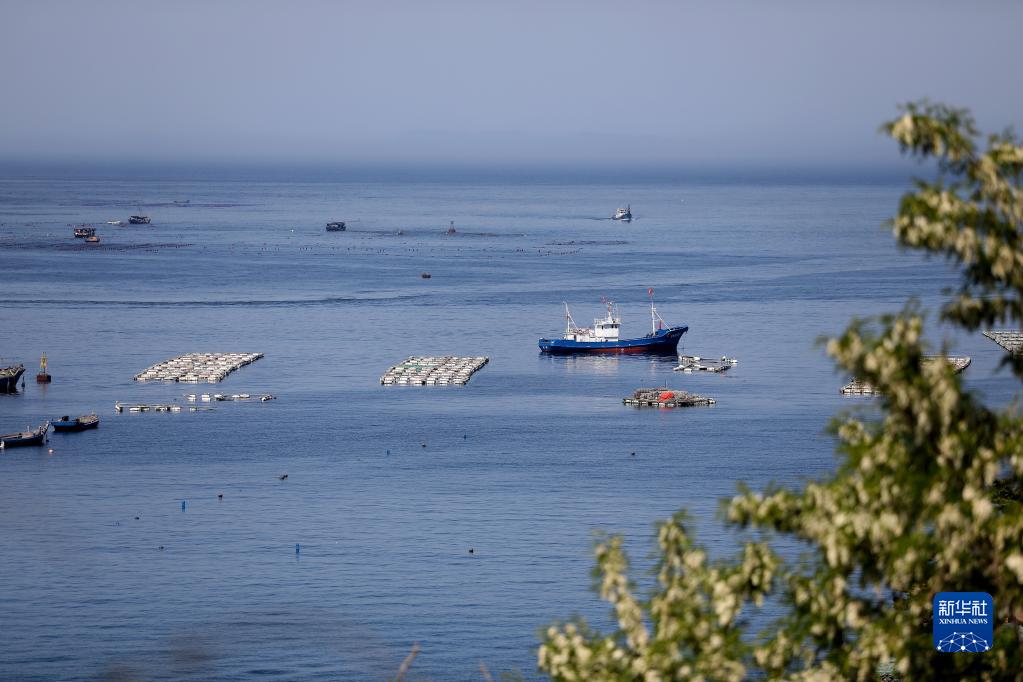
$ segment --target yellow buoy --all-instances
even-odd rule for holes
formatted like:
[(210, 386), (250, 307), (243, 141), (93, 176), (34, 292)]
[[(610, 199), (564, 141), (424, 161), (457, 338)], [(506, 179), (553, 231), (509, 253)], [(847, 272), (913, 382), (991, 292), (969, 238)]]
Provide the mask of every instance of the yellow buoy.
[(52, 377), (46, 372), (47, 364), (46, 354), (44, 352), (41, 357), (40, 366), (40, 371), (36, 376), (37, 383), (51, 383)]

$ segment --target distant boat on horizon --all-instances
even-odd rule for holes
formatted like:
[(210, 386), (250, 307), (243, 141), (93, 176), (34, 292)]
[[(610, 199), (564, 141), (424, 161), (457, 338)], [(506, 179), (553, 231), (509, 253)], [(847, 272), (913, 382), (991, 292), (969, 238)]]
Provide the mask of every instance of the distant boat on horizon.
[(612, 220), (618, 220), (626, 222), (631, 222), (632, 218), (631, 205), (627, 205), (625, 208), (619, 207), (616, 211), (614, 215), (612, 216)]

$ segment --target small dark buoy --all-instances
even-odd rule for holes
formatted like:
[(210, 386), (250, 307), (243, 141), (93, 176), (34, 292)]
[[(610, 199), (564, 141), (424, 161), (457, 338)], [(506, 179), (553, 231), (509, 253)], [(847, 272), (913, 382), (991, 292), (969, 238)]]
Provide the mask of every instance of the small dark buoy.
[(285, 480), (288, 478), (288, 474), (286, 473), (283, 474), (279, 476), (279, 480)]
[(136, 520), (140, 520), (140, 517), (139, 516), (135, 516), (134, 519)]
[(425, 441), (421, 443), (421, 447), (424, 448), (428, 447)]
[(222, 500), (224, 496), (223, 493), (218, 493), (218, 500)]
[(386, 452), (387, 455), (390, 455), (390, 449), (387, 449)]
[(161, 545), (160, 547), (159, 545), (159, 550), (162, 551), (164, 551), (165, 547)]
[(630, 454), (631, 456), (635, 456), (636, 454), (635, 450), (634, 452), (633, 450)]
[(187, 502), (183, 501), (181, 503), (181, 510), (184, 511), (186, 510), (186, 503)]
[(470, 547), (469, 550), (469, 554), (474, 554), (474, 549)]
[(298, 543), (296, 543), (295, 548), (295, 553), (298, 554), (300, 553), (300, 544)]
[(466, 440), (467, 438), (467, 434), (463, 434), (463, 440)]
[(425, 279), (429, 279), (433, 276), (428, 272), (424, 272), (421, 274), (421, 278)]

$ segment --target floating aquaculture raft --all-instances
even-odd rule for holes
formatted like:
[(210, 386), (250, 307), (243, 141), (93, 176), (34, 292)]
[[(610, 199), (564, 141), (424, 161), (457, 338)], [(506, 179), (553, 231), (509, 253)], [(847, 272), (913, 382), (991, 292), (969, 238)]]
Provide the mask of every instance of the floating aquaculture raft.
[(840, 389), (840, 393), (843, 395), (880, 395), (880, 391), (873, 386), (873, 385), (861, 380), (853, 380)]
[(1015, 330), (1009, 331), (984, 331), (983, 335), (990, 339), (1009, 352), (1013, 354), (1018, 354), (1023, 352), (1023, 331)]
[(698, 371), (703, 371), (713, 373), (721, 373), (730, 369), (738, 363), (737, 359), (722, 356), (720, 360), (703, 358), (699, 356), (679, 355), (679, 364), (673, 370), (688, 373), (692, 373)]
[(151, 412), (181, 412), (183, 409), (181, 405), (171, 404), (123, 404), (116, 401), (115, 406), (115, 411), (122, 414), (125, 410), (132, 413)]
[[(864, 380), (854, 379), (852, 381), (841, 388), (840, 393), (844, 395), (881, 395), (881, 391)], [(971, 363), (971, 358), (967, 356), (956, 356), (936, 357), (930, 356), (924, 358), (924, 362), (934, 362), (940, 360), (946, 361), (956, 374), (963, 372)]]
[(192, 383), (216, 383), (227, 377), (230, 373), (263, 357), (263, 353), (188, 353), (151, 366), (133, 378), (137, 381), (174, 381)]
[(389, 368), (381, 377), (380, 382), (384, 385), (465, 385), (474, 373), (478, 371), (489, 362), (489, 358), (484, 356), (470, 357), (442, 356), (410, 356), (403, 362)]
[(643, 388), (636, 389), (631, 397), (623, 398), (623, 404), (641, 407), (663, 407), (668, 408), (715, 405), (716, 401), (712, 398), (693, 394), (683, 390), (676, 390), (663, 387)]

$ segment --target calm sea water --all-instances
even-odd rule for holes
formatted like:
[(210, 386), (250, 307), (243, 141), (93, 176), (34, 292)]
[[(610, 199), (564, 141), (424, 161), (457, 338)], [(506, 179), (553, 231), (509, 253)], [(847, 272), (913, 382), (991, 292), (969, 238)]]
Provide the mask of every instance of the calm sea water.
[[(897, 251), (881, 222), (893, 214), (902, 186), (870, 185), (539, 182), (409, 181), (354, 183), (8, 178), (0, 180), (0, 355), (29, 367), (24, 392), (0, 398), (0, 432), (15, 430), (61, 415), (98, 411), (103, 421), (96, 432), (52, 435), (47, 448), (8, 449), (0, 461), (0, 679), (175, 678), (386, 679), (416, 642), (422, 646), (411, 679), (480, 679), (479, 664), (533, 678), (539, 629), (576, 613), (605, 628), (609, 611), (590, 589), (593, 533), (600, 528), (625, 534), (641, 581), (654, 544), (653, 523), (685, 506), (712, 552), (727, 555), (737, 538), (714, 519), (720, 499), (734, 493), (737, 482), (794, 484), (832, 469), (834, 442), (823, 430), (832, 414), (870, 401), (839, 396), (843, 380), (814, 342), (819, 335), (839, 333), (851, 317), (895, 310), (911, 295), (935, 310), (941, 290), (956, 281), (944, 264)], [(535, 340), (562, 328), (562, 301), (581, 323), (601, 313), (602, 295), (621, 303), (627, 335), (648, 331), (647, 287), (667, 320), (690, 325), (683, 347), (692, 354), (737, 356), (739, 365), (725, 376), (673, 374), (671, 357), (541, 357)], [(133, 383), (132, 376), (148, 365), (183, 352), (261, 351), (266, 357), (215, 386)], [(379, 374), (409, 354), (488, 355), (492, 361), (463, 388), (381, 387)], [(973, 358), (966, 381), (995, 402), (1010, 400), (1013, 380), (995, 372), (1002, 351), (982, 337), (935, 330), (934, 338)], [(210, 413), (114, 414), (114, 402), (168, 402), (206, 391), (276, 394), (273, 403), (221, 403)], [(713, 408), (670, 411), (629, 409), (619, 401), (635, 387), (666, 384), (717, 397)], [(91, 249), (71, 237), (69, 223), (97, 224), (103, 244)], [(40, 387), (30, 380), (41, 352), (49, 358), (53, 384)], [(630, 225), (604, 219), (628, 201), (638, 218)], [(153, 225), (112, 227), (140, 207)], [(348, 219), (348, 233), (325, 233), (324, 222)]]

